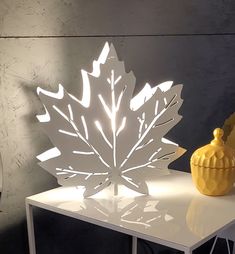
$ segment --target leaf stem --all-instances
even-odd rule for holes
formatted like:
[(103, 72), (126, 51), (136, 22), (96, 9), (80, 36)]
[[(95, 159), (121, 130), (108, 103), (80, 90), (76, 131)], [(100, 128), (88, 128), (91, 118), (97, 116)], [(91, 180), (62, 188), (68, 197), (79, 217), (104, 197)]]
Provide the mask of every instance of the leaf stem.
[(115, 168), (116, 166), (116, 107), (115, 96), (114, 83), (115, 85), (114, 76), (114, 70), (112, 70), (111, 73), (111, 84), (110, 82), (111, 88), (111, 93), (112, 105), (111, 122), (112, 128), (113, 144), (113, 163)]

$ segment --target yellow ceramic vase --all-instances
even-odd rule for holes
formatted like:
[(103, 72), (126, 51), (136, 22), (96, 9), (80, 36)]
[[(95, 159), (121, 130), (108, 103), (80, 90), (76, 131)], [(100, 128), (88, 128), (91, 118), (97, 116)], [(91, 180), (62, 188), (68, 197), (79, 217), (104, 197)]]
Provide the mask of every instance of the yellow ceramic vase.
[(214, 140), (211, 141), (211, 143), (196, 150), (193, 154), (190, 161), (192, 175), (193, 181), (198, 190), (203, 194), (207, 195), (214, 196), (224, 195), (230, 191), (233, 186), (235, 179), (235, 150), (225, 145), (222, 139), (223, 133), (222, 129), (216, 128), (213, 133), (214, 135)]

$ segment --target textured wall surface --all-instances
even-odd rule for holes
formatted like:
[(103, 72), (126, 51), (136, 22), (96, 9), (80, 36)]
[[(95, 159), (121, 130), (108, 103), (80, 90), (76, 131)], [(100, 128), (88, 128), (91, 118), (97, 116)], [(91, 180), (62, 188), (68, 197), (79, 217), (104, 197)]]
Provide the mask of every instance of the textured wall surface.
[(190, 1), (184, 0), (179, 1), (163, 0), (131, 0), (127, 1), (103, 0), (96, 1), (78, 0), (53, 0), (49, 1), (45, 0), (1, 0), (0, 5), (0, 34), (3, 36), (15, 36), (62, 35), (105, 35), (164, 34), (215, 33), (229, 33), (234, 32), (234, 27), (235, 23), (234, 16), (234, 1), (230, 0), (194, 0)]
[[(183, 95), (184, 103), (180, 112), (183, 116), (182, 120), (167, 136), (187, 149), (187, 153), (171, 167), (189, 172), (189, 157), (195, 148), (208, 142), (211, 138), (211, 131), (218, 126), (222, 126), (223, 122), (235, 109), (235, 1), (229, 0), (172, 1), (168, 0), (93, 1), (77, 0), (8, 0), (0, 0), (0, 149), (3, 165), (3, 189), (0, 209), (0, 254), (28, 254), (24, 201), (25, 197), (57, 186), (55, 179), (37, 165), (36, 155), (51, 147), (49, 140), (40, 128), (35, 116), (43, 110), (36, 93), (36, 87), (40, 86), (55, 92), (58, 84), (62, 83), (68, 91), (79, 96), (81, 92), (81, 69), (91, 71), (93, 59), (97, 58), (105, 42), (108, 41), (113, 43), (121, 60), (125, 61), (126, 71), (133, 70), (137, 79), (136, 92), (147, 82), (154, 84), (169, 80), (184, 84)], [(118, 239), (124, 243), (113, 248), (112, 253), (124, 253), (128, 253), (127, 236), (117, 236), (112, 233), (76, 222), (38, 210), (36, 221), (39, 253), (74, 253), (74, 242), (79, 241), (77, 235), (84, 235), (83, 242), (89, 242), (89, 231), (96, 235), (93, 241), (94, 249), (100, 249), (100, 253), (110, 253), (109, 248), (114, 246), (114, 239)], [(100, 247), (95, 245), (102, 234), (109, 240), (109, 244)], [(80, 253), (91, 253), (93, 249), (85, 250)], [(59, 226), (64, 228), (64, 233), (60, 232)], [(64, 238), (67, 243), (62, 244)], [(59, 247), (54, 243), (60, 243)], [(70, 238), (66, 237), (70, 233)]]

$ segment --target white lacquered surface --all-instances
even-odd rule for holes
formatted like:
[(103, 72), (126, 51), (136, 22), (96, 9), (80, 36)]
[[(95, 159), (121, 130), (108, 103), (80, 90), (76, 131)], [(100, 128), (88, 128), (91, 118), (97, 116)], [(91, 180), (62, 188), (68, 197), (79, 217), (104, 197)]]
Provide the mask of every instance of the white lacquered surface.
[(142, 196), (119, 185), (119, 196), (114, 198), (111, 194), (111, 190), (106, 190), (90, 198), (84, 199), (82, 196), (82, 190), (74, 187), (61, 187), (32, 196), (26, 199), (27, 204), (43, 208), (54, 212), (72, 217), (121, 232), (158, 243), (181, 250), (192, 250), (228, 226), (235, 222), (235, 187), (229, 195), (221, 197), (208, 197), (201, 194), (196, 190), (192, 182), (190, 174), (177, 171), (171, 171), (171, 174), (158, 177), (153, 180), (148, 182), (150, 192), (150, 196)]

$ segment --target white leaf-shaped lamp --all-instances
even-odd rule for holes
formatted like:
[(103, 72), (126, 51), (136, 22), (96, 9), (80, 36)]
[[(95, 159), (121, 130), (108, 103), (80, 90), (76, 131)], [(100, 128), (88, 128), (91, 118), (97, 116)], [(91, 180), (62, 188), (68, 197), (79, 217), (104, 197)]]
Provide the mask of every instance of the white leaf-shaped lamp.
[(181, 118), (178, 111), (182, 103), (180, 96), (182, 85), (173, 85), (173, 81), (168, 81), (154, 87), (146, 84), (138, 94), (133, 96), (135, 85), (135, 78), (132, 72), (126, 73), (123, 62), (119, 61), (114, 47), (106, 43), (98, 60), (93, 62), (93, 72), (89, 73), (84, 70), (81, 71), (83, 82), (83, 95), (81, 100), (66, 92), (62, 85), (59, 85), (58, 92), (54, 93), (38, 88), (37, 92), (45, 108), (45, 114), (36, 116), (55, 147), (37, 156), (39, 164), (58, 179), (58, 183), (64, 186), (85, 186), (84, 196), (88, 197), (102, 190), (112, 183), (116, 186), (122, 184), (133, 190), (146, 195), (149, 191), (144, 176), (161, 169), (165, 170), (171, 162), (180, 156), (184, 152), (176, 144), (163, 137)]

